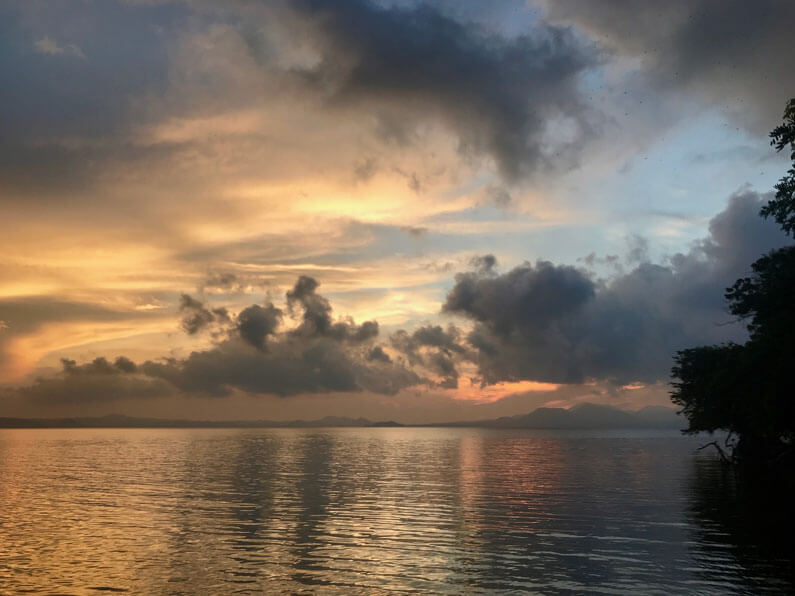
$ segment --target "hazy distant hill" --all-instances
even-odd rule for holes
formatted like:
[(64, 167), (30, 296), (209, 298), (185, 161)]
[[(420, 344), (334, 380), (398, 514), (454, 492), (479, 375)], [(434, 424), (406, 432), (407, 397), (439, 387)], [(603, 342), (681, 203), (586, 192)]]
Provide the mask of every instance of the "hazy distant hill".
[(675, 409), (661, 406), (648, 406), (635, 413), (636, 417), (652, 425), (658, 424), (663, 426), (673, 424), (681, 427), (686, 426), (686, 420), (681, 416), (677, 414)]
[[(583, 403), (569, 409), (557, 408), (539, 408), (527, 414), (486, 420), (433, 424), (420, 426), (555, 429), (679, 429), (685, 426), (684, 422), (674, 409), (658, 406), (645, 408), (634, 413), (603, 405)], [(129, 417), (124, 415), (109, 415), (101, 417), (87, 417), (46, 419), (0, 418), (0, 428), (310, 428), (333, 427), (399, 427), (405, 425), (392, 421), (371, 421), (365, 418), (355, 418), (329, 416), (316, 420), (298, 420), (286, 421), (252, 420), (210, 421)]]
[(587, 403), (582, 403), (569, 409), (557, 408), (539, 408), (527, 414), (470, 422), (447, 424), (443, 426), (478, 426), (494, 428), (564, 429), (665, 429), (669, 428), (676, 429), (685, 427), (685, 421), (676, 414), (676, 409), (659, 406), (647, 407), (634, 413), (609, 406)]

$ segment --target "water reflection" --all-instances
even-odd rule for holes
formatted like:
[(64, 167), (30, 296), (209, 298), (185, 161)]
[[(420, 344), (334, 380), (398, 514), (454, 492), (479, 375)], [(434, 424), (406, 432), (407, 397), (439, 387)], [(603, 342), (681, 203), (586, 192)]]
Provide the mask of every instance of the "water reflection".
[(792, 547), (775, 539), (771, 529), (747, 524), (749, 511), (766, 509), (719, 475), (712, 459), (693, 456), (693, 442), (677, 436), (604, 437), (463, 429), (384, 429), (272, 430), (52, 430), (0, 431), (0, 594), (25, 590), (83, 594), (107, 587), (139, 593), (402, 593), (582, 592), (666, 594), (677, 592), (716, 594), (779, 591), (791, 589)]
[(748, 586), (753, 593), (791, 593), (795, 587), (795, 518), (792, 513), (795, 494), (792, 484), (783, 479), (746, 472), (739, 473), (724, 466), (714, 459), (699, 458), (694, 463), (693, 473), (689, 481), (690, 501), (688, 511), (696, 548), (695, 558), (701, 562), (701, 568), (714, 583), (720, 581), (728, 585), (740, 584)]

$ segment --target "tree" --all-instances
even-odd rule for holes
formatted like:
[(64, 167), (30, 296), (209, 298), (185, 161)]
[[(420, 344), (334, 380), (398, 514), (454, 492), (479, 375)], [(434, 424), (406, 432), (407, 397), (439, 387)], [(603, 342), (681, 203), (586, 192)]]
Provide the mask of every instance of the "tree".
[(784, 114), (784, 123), (776, 128), (770, 133), (771, 143), (779, 152), (789, 145), (791, 152), (791, 158), (793, 165), (775, 187), (777, 192), (774, 199), (762, 208), (761, 215), (765, 217), (773, 216), (776, 220), (788, 234), (792, 234), (795, 229), (795, 97), (787, 103)]
[[(791, 461), (795, 439), (795, 311), (795, 246), (788, 246), (768, 253), (753, 263), (751, 276), (737, 280), (725, 293), (731, 313), (748, 323), (749, 338), (746, 343), (696, 347), (677, 352), (672, 370), (672, 401), (680, 406), (689, 423), (686, 432), (725, 430), (737, 438), (730, 457), (736, 461)], [(779, 151), (790, 146), (793, 165), (776, 186), (777, 194), (761, 210), (760, 215), (774, 218), (790, 236), (795, 232), (795, 99), (791, 99), (786, 106), (783, 123), (771, 132), (771, 144)]]

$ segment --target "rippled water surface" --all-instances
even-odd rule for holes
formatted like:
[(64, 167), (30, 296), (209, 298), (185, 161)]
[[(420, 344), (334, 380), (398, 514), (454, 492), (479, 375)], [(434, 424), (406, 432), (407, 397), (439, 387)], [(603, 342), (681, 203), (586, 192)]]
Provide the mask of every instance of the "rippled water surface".
[(731, 474), (724, 474), (713, 458), (692, 453), (699, 442), (676, 435), (553, 433), (459, 429), (370, 428), (293, 430), (0, 430), (0, 593), (98, 594), (115, 590), (141, 594), (328, 593), (354, 594), (443, 593), (759, 594), (793, 592), (790, 536), (776, 536), (782, 526), (764, 504), (747, 496)]

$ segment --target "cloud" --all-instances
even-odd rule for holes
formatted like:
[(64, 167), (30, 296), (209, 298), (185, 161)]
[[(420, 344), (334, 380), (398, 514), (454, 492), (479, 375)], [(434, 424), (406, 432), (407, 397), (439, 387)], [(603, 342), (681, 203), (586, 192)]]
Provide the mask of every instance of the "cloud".
[(197, 285), (197, 291), (201, 294), (239, 294), (252, 293), (259, 290), (260, 291), (267, 285), (259, 275), (246, 273), (245, 271), (239, 271), (227, 269), (210, 271)]
[[(572, 155), (587, 127), (577, 88), (578, 76), (598, 61), (594, 49), (566, 28), (540, 24), (522, 36), (509, 38), (473, 23), (456, 20), (429, 4), (387, 7), (364, 0), (341, 3), (322, 0), (297, 0), (289, 3), (291, 16), (300, 23), (302, 45), (310, 35), (315, 57), (303, 65), (289, 64), (312, 91), (325, 97), (328, 107), (365, 110), (377, 118), (386, 139), (399, 143), (409, 142), (412, 127), (429, 119), (441, 122), (458, 137), (462, 153), (490, 155), (504, 177), (513, 180), (559, 161), (562, 154)], [(566, 122), (580, 133), (569, 143), (557, 144), (558, 135), (550, 135), (550, 124)]]
[(426, 360), (426, 365), (439, 375), (444, 379), (438, 384), (441, 388), (454, 389), (458, 388), (458, 384), (459, 374), (454, 362), (449, 356), (440, 351), (429, 355)]
[(414, 355), (421, 347), (433, 347), (448, 353), (459, 353), (464, 351), (459, 342), (460, 331), (454, 326), (450, 325), (445, 329), (438, 325), (425, 325), (416, 329), (410, 334), (403, 330), (396, 332), (391, 339), (393, 346), (409, 356)]
[(79, 404), (127, 399), (146, 399), (166, 397), (175, 393), (174, 387), (164, 380), (140, 374), (136, 365), (128, 359), (123, 357), (118, 358), (112, 363), (101, 357), (80, 366), (72, 360), (62, 359), (63, 368), (60, 373), (50, 377), (37, 378), (32, 384), (18, 389), (15, 395), (38, 404), (56, 405), (71, 404)]
[(386, 363), (391, 363), (392, 361), (391, 357), (385, 352), (381, 346), (374, 346), (367, 355), (367, 360), (372, 361), (378, 361)]
[[(168, 52), (172, 38), (164, 33), (173, 32), (187, 8), (177, 6), (134, 6), (119, 2), (95, 2), (78, 8), (70, 3), (52, 2), (44, 9), (35, 3), (5, 3), (2, 30), (4, 59), (0, 65), (0, 100), (6, 123), (4, 138), (15, 137), (17, 141), (63, 138), (67, 136), (100, 137), (117, 134), (130, 122), (133, 98), (164, 89), (167, 82)], [(85, 60), (53, 60), (59, 56), (77, 56), (82, 54), (90, 58)], [(47, 31), (58, 31), (57, 40)], [(32, 44), (36, 52), (29, 51)]]
[(418, 384), (422, 381), (416, 374), (398, 365), (366, 359), (359, 351), (348, 350), (338, 342), (325, 338), (302, 341), (295, 338), (283, 338), (270, 344), (267, 351), (260, 351), (241, 341), (230, 339), (207, 351), (193, 353), (183, 361), (147, 362), (141, 365), (141, 370), (150, 377), (164, 379), (184, 393), (222, 397), (237, 391), (284, 396), (314, 393), (357, 392), (364, 390), (384, 394), (392, 394), (405, 387)]
[(347, 341), (355, 343), (364, 342), (373, 338), (378, 335), (378, 321), (367, 321), (357, 326), (351, 319), (333, 321), (331, 315), (331, 306), (326, 298), (316, 293), (319, 284), (314, 278), (307, 276), (300, 276), (293, 289), (287, 292), (287, 306), (291, 311), (300, 307), (303, 311), (301, 324), (290, 332), (292, 336), (305, 338), (326, 337), (339, 341)]
[[(664, 265), (643, 261), (632, 270), (605, 281), (596, 280), (588, 271), (542, 261), (524, 264), (501, 275), (490, 267), (459, 274), (442, 307), (445, 312), (462, 315), (475, 323), (466, 340), (471, 344), (483, 383), (526, 380), (576, 384), (595, 379), (619, 383), (664, 381), (668, 376), (674, 351), (694, 345), (740, 339), (745, 332), (741, 325), (731, 325), (723, 298), (724, 289), (749, 270), (751, 262), (766, 251), (788, 242), (776, 225), (757, 216), (764, 199), (749, 190), (732, 196), (726, 209), (711, 220), (710, 235), (685, 254), (676, 254)], [(644, 243), (635, 240), (632, 255), (635, 260), (645, 258)]]
[[(376, 320), (358, 323), (350, 317), (336, 317), (316, 278), (301, 276), (285, 294), (284, 308), (269, 302), (248, 305), (235, 312), (183, 294), (180, 303), (184, 329), (189, 335), (212, 329), (213, 345), (180, 358), (170, 357), (136, 363), (124, 356), (112, 362), (102, 357), (81, 365), (64, 359), (62, 371), (16, 390), (16, 396), (40, 405), (74, 404), (170, 396), (227, 397), (240, 394), (282, 396), (365, 393), (392, 395), (410, 387), (456, 389), (463, 373), (475, 370), (482, 384), (523, 381), (575, 384), (592, 381), (616, 387), (638, 382), (658, 385), (667, 379), (673, 352), (684, 347), (744, 338), (744, 327), (730, 322), (723, 298), (723, 289), (749, 270), (750, 263), (763, 252), (788, 242), (775, 224), (757, 216), (765, 197), (744, 190), (731, 197), (727, 208), (711, 220), (709, 236), (659, 265), (648, 261), (643, 240), (633, 239), (630, 248), (635, 265), (632, 270), (619, 270), (606, 280), (585, 269), (543, 261), (527, 263), (502, 273), (491, 254), (472, 260), (473, 270), (458, 275), (441, 310), (470, 320), (466, 332), (455, 325), (428, 324), (392, 333), (386, 343), (377, 343), (380, 329)], [(53, 303), (34, 299), (30, 305), (3, 302), (0, 314), (9, 326), (2, 335), (21, 325), (34, 325)], [(62, 317), (99, 316), (114, 319), (120, 314), (61, 304)]]
[[(511, 181), (560, 164), (564, 157), (574, 159), (589, 129), (587, 112), (578, 89), (580, 76), (598, 60), (591, 45), (565, 28), (538, 23), (523, 36), (512, 36), (429, 4), (392, 6), (361, 0), (346, 3), (296, 0), (274, 3), (226, 3), (221, 5), (198, 2), (132, 3), (111, 0), (76, 6), (69, 3), (8, 3), (0, 29), (4, 59), (0, 67), (0, 109), (6, 125), (0, 144), (0, 179), (8, 194), (20, 193), (52, 201), (71, 190), (82, 203), (119, 176), (140, 182), (139, 173), (160, 173), (172, 183), (186, 161), (193, 177), (211, 178), (213, 173), (195, 162), (212, 163), (221, 139), (235, 141), (224, 145), (225, 171), (254, 176), (265, 171), (282, 176), (292, 173), (305, 180), (305, 165), (323, 161), (353, 169), (353, 178), (364, 186), (375, 178), (402, 170), (414, 191), (428, 193), (427, 174), (411, 158), (399, 159), (400, 147), (439, 153), (439, 147), (428, 148), (428, 129), (438, 129), (448, 145), (458, 146), (458, 162), (487, 157)], [(457, 166), (438, 156), (432, 160), (436, 169), (452, 172)], [(295, 119), (271, 118), (282, 111), (302, 115)], [(574, 127), (574, 137), (564, 139), (557, 131)], [(494, 193), (493, 202), (503, 205), (508, 193)], [(330, 140), (335, 152), (323, 151), (320, 145)]]
[(119, 357), (112, 363), (101, 357), (81, 365), (72, 360), (62, 360), (63, 370), (55, 375), (36, 379), (34, 383), (17, 389), (16, 396), (42, 404), (63, 404), (183, 395), (223, 397), (239, 392), (261, 395), (288, 396), (311, 393), (358, 392), (365, 391), (389, 395), (412, 385), (427, 384), (426, 380), (399, 363), (394, 363), (381, 347), (372, 345), (378, 334), (377, 321), (367, 321), (358, 326), (351, 318), (334, 319), (329, 301), (316, 291), (320, 284), (313, 278), (301, 276), (286, 296), (288, 308), (301, 319), (296, 327), (280, 331), (284, 312), (271, 303), (248, 305), (234, 317), (223, 307), (213, 308), (186, 294), (181, 295), (179, 310), (185, 314), (181, 324), (185, 332), (192, 335), (211, 327), (215, 330), (216, 345), (181, 359), (171, 357), (137, 364), (125, 357)]
[(460, 332), (455, 326), (451, 325), (445, 329), (438, 325), (424, 325), (410, 333), (404, 330), (399, 330), (390, 336), (390, 342), (393, 348), (405, 357), (412, 367), (423, 367), (433, 374), (443, 378), (437, 385), (443, 388), (458, 388), (459, 372), (455, 363), (466, 359), (467, 349), (461, 341)]
[(0, 182), (6, 191), (0, 198), (14, 201), (21, 192), (30, 197), (62, 198), (69, 190), (82, 189), (82, 197), (107, 171), (98, 164), (125, 164), (150, 157), (130, 145), (128, 137), (132, 123), (148, 118), (144, 100), (162, 94), (168, 84), (169, 52), (178, 37), (175, 33), (178, 19), (187, 9), (177, 6), (132, 6), (126, 3), (109, 1), (86, 3), (51, 2), (45, 6), (32, 2), (2, 2), (0, 81), (0, 116), (4, 124), (0, 145)]
[(476, 270), (484, 274), (489, 274), (493, 271), (497, 264), (497, 260), (495, 256), (491, 254), (488, 254), (474, 257), (470, 260), (470, 265)]
[(201, 287), (202, 289), (207, 288), (217, 288), (226, 290), (227, 289), (235, 288), (239, 282), (238, 275), (232, 272), (225, 271), (227, 272), (219, 272), (208, 275), (206, 279), (202, 282)]
[(77, 45), (73, 44), (60, 45), (57, 41), (47, 36), (43, 37), (43, 38), (36, 40), (34, 46), (37, 52), (49, 55), (64, 55), (73, 56), (85, 59), (85, 55), (83, 52)]
[(149, 312), (118, 310), (102, 305), (44, 296), (22, 296), (0, 299), (0, 373), (8, 375), (16, 374), (17, 361), (28, 354), (20, 354), (15, 349), (14, 341), (26, 336), (47, 325), (72, 322), (90, 321), (96, 324), (129, 321), (135, 322), (151, 318)]
[(274, 306), (271, 302), (263, 306), (257, 305), (251, 305), (240, 312), (237, 318), (237, 330), (242, 340), (261, 351), (265, 350), (265, 342), (268, 337), (275, 334), (282, 318), (282, 311)]
[[(484, 297), (455, 311), (470, 320), (459, 328), (429, 323), (452, 274), (475, 250), (513, 260), (516, 254), (576, 254), (616, 248), (585, 245), (611, 222), (579, 212), (568, 199), (596, 204), (590, 190), (615, 186), (595, 173), (611, 155), (590, 155), (584, 176), (605, 183), (586, 186), (578, 174), (561, 181), (556, 175), (590, 147), (591, 125), (618, 94), (613, 67), (582, 32), (607, 45), (585, 3), (575, 15), (555, 12), (556, 26), (523, 2), (499, 3), (285, 0), (277, 2), (108, 2), (4, 2), (0, 31), (0, 173), (0, 203), (9, 225), (4, 246), (7, 295), (45, 294), (62, 298), (0, 299), (0, 367), (22, 374), (66, 355), (79, 361), (122, 353), (139, 363), (137, 371), (108, 375), (90, 368), (79, 382), (105, 384), (159, 380), (176, 393), (295, 395), (297, 391), (388, 393), (418, 384), (463, 388), (475, 362), (494, 379), (535, 374), (574, 379), (599, 375), (657, 377), (654, 363), (668, 347), (639, 339), (632, 354), (619, 329), (673, 328), (659, 299), (675, 286), (695, 302), (682, 309), (687, 337), (721, 335), (712, 329), (716, 314), (723, 317), (720, 285), (757, 255), (731, 238), (745, 219), (715, 220), (710, 240), (660, 265), (651, 265), (640, 238), (630, 261), (608, 269), (614, 278), (603, 283), (591, 272), (552, 265), (548, 284), (538, 265), (526, 265), (521, 280), (534, 283), (535, 315), (503, 333), (493, 306)], [(648, 38), (629, 39), (634, 29), (613, 36), (612, 50), (620, 65), (635, 64), (654, 81), (655, 101), (646, 101), (655, 132), (665, 97), (718, 96), (720, 77), (697, 60), (706, 76), (690, 75), (686, 84), (668, 75), (685, 50), (655, 30), (647, 7), (629, 9), (614, 5), (628, 20), (635, 11)], [(486, 256), (473, 265), (477, 292), (505, 277)], [(531, 366), (519, 348), (531, 330), (552, 348)], [(680, 25), (675, 2), (659, 8), (667, 32)], [(337, 293), (356, 320), (334, 312), (327, 290)], [(672, 55), (642, 58), (653, 37)], [(766, 71), (759, 67), (737, 87), (749, 95), (765, 87), (745, 84)], [(178, 314), (156, 306), (174, 304), (183, 290), (193, 288)], [(628, 103), (650, 89), (646, 80), (629, 89)], [(508, 356), (502, 364), (487, 357), (491, 343)], [(244, 295), (262, 291), (269, 290), (292, 295), (251, 299)], [(746, 51), (767, 53), (772, 39)], [(583, 224), (582, 233), (561, 227), (573, 221)], [(626, 139), (605, 134), (614, 149)], [(581, 243), (560, 245), (560, 233)], [(652, 305), (644, 315), (635, 307), (642, 302)], [(188, 337), (171, 333), (180, 323)], [(52, 381), (68, 382), (63, 370)]]
[(180, 298), (180, 304), (179, 308), (180, 312), (184, 313), (181, 321), (181, 325), (184, 331), (190, 335), (194, 335), (216, 323), (222, 325), (230, 321), (229, 313), (226, 309), (222, 307), (210, 309), (206, 307), (204, 303), (194, 298), (187, 294), (182, 294)]
[(515, 326), (530, 327), (563, 318), (574, 312), (595, 295), (595, 284), (579, 270), (569, 266), (556, 266), (549, 262), (539, 261), (535, 266), (528, 264), (516, 268), (504, 275), (495, 275), (491, 267), (470, 273), (459, 274), (456, 278), (456, 284), (449, 294), (443, 308), (447, 312), (464, 312), (477, 321), (489, 321), (499, 333), (509, 333)]
[(791, 24), (795, 19), (795, 4), (788, 2), (766, 0), (750, 3), (744, 0), (674, 0), (662, 3), (642, 3), (607, 0), (554, 0), (545, 3), (551, 20), (578, 26), (620, 55), (630, 56), (640, 61), (640, 69), (660, 89), (675, 92), (687, 91), (702, 94), (707, 101), (726, 109), (759, 134), (765, 134), (780, 118), (783, 105), (793, 92), (792, 64), (795, 59)]
[(115, 310), (103, 305), (69, 300), (46, 296), (21, 296), (0, 299), (0, 318), (4, 321), (6, 330), (10, 333), (21, 333), (30, 330), (43, 323), (57, 321), (89, 320), (100, 321), (114, 321), (145, 316), (132, 313)]

